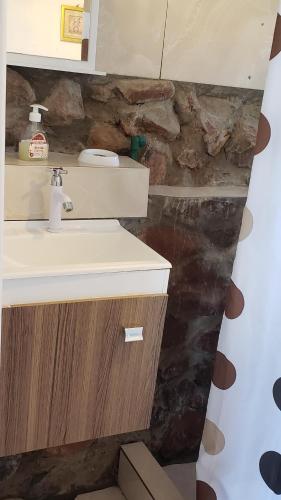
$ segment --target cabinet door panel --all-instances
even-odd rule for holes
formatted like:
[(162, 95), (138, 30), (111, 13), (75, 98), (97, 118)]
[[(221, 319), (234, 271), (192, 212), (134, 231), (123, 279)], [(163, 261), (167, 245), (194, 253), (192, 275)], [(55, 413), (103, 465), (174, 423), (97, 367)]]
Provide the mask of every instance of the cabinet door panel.
[[(7, 455), (144, 429), (149, 427), (167, 299), (166, 296), (144, 297), (18, 307), (3, 309), (2, 348), (2, 361), (0, 387), (1, 392), (0, 435), (0, 455)], [(125, 343), (123, 328), (144, 326), (144, 338), (143, 342)]]
[(28, 450), (33, 449), (33, 443), (38, 443), (39, 448), (44, 447), (48, 433), (52, 395), (52, 379), (51, 375), (54, 369), (55, 357), (55, 341), (57, 334), (59, 310), (59, 306), (52, 305), (52, 314), (48, 314), (44, 307), (37, 308), (33, 307), (8, 309), (3, 310), (1, 359), (0, 402), (0, 424), (1, 428), (0, 439), (0, 449), (1, 455), (16, 453), (21, 450)]
[(233, 1), (225, 0), (174, 0), (169, 2), (163, 57), (162, 78), (184, 81), (229, 86), (263, 89), (265, 81), (277, 12), (278, 0), (237, 0)]
[(167, 5), (167, 0), (119, 0), (100, 0), (100, 6), (97, 45), (96, 62), (96, 70), (118, 75), (137, 76), (152, 78), (159, 78), (160, 74), (164, 36)]

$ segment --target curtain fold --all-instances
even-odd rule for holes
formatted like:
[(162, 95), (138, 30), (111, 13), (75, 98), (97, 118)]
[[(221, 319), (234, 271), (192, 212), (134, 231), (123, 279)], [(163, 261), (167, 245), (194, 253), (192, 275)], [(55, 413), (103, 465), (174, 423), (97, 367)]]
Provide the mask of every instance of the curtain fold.
[(280, 2), (268, 76), (264, 97), (248, 198), (244, 214), (233, 274), (220, 336), (205, 427), (197, 469), (197, 500), (272, 500), (281, 494), (281, 14)]

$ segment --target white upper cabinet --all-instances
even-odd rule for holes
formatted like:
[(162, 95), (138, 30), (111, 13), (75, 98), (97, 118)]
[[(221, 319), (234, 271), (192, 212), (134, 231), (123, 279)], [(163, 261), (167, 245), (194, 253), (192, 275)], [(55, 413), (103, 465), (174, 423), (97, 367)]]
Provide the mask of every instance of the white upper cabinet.
[(61, 0), (8, 0), (8, 64), (95, 74), (110, 74), (211, 84), (262, 89), (264, 85), (276, 18), (278, 0), (67, 0), (67, 5)]
[(99, 0), (52, 0), (7, 0), (7, 38), (8, 64), (14, 65), (84, 73), (96, 73), (95, 59), (96, 55), (96, 44), (99, 10)]
[(110, 73), (122, 75), (160, 78), (168, 0), (99, 0), (42, 0), (8, 0), (7, 38), (8, 44), (8, 64), (93, 74), (99, 74)]
[(103, 72), (120, 75), (135, 76), (154, 78), (160, 77), (167, 7), (167, 0), (100, 0), (100, 7), (97, 44), (96, 65), (96, 69)]
[(192, 82), (259, 89), (264, 88), (265, 81), (276, 17), (278, 0), (168, 0), (168, 9), (161, 78)]

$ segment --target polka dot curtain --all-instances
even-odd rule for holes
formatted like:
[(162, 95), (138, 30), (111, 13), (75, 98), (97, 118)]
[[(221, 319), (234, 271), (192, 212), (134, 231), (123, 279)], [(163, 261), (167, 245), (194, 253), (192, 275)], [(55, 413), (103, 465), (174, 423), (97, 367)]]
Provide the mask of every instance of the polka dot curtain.
[(205, 427), (197, 470), (197, 500), (272, 500), (281, 495), (281, 1), (280, 3), (268, 77), (259, 129), (248, 200), (244, 213), (240, 239), (219, 342)]

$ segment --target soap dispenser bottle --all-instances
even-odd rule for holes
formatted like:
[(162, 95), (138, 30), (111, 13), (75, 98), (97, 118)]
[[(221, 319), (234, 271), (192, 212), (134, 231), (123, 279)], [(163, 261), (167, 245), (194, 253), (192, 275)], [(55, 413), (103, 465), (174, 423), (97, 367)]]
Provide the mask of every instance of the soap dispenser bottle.
[(34, 109), (29, 113), (29, 120), (30, 122), (25, 131), (19, 143), (19, 159), (25, 161), (32, 161), (45, 160), (48, 158), (49, 146), (47, 140), (46, 135), (42, 127), (41, 121), (42, 117), (39, 111), (40, 110), (48, 111), (48, 109), (41, 105), (35, 104), (30, 106)]

